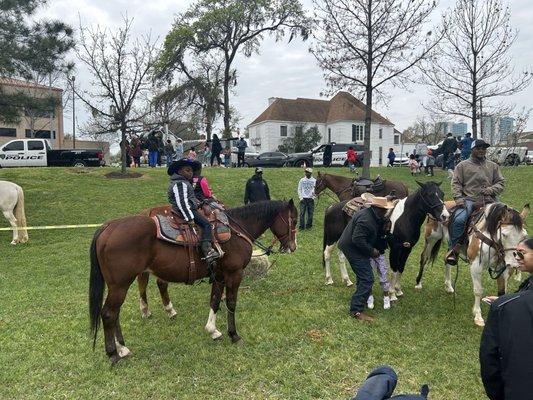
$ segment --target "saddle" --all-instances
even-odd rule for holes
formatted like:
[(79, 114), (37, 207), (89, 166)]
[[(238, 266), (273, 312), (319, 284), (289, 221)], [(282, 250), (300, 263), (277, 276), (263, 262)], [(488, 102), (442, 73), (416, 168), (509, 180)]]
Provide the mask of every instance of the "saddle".
[(352, 192), (355, 193), (365, 192), (372, 193), (376, 193), (385, 190), (385, 182), (379, 174), (374, 180), (369, 179), (365, 178), (356, 177), (352, 182), (353, 189)]
[[(483, 204), (476, 202), (474, 204), (472, 212), (468, 218), (465, 224), (465, 229), (458, 242), (461, 246), (468, 243), (468, 239), (470, 235), (475, 228), (478, 223), (483, 216)], [(449, 229), (453, 226), (453, 222), (455, 218), (456, 212), (463, 208), (455, 206), (449, 210), (451, 216), (448, 228)]]
[(375, 196), (370, 193), (364, 193), (359, 197), (353, 198), (346, 203), (342, 209), (344, 213), (351, 217), (356, 213), (362, 209), (368, 207), (371, 198)]
[[(183, 219), (181, 215), (172, 212), (164, 215), (159, 214), (152, 217), (157, 227), (157, 238), (170, 243), (183, 246), (192, 246), (194, 247), (199, 245), (199, 237), (201, 233), (201, 228), (195, 224), (191, 224)], [(219, 209), (206, 204), (199, 211), (211, 224), (213, 232), (213, 241), (215, 246), (219, 243), (226, 243), (231, 237), (231, 231), (229, 225), (228, 219), (225, 213)]]

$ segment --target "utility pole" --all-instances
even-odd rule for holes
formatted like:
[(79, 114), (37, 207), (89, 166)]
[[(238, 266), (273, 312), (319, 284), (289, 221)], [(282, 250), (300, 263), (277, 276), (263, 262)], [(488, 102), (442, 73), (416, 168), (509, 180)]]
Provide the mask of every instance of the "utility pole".
[(75, 135), (75, 128), (76, 130), (75, 123), (75, 76), (72, 76), (71, 80), (72, 86), (72, 128), (73, 142), (73, 146), (74, 150), (76, 148)]
[(484, 138), (483, 125), (483, 112), (482, 103), (482, 99), (481, 97), (479, 101), (480, 105), (480, 137), (483, 138)]

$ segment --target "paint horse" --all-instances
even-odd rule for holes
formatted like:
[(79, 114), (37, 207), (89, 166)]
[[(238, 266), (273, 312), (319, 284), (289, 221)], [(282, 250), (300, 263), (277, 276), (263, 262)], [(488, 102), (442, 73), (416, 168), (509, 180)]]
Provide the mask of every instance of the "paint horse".
[[(358, 196), (365, 192), (365, 188), (361, 187), (355, 183), (354, 179), (347, 177), (325, 173), (318, 171), (315, 187), (315, 195), (317, 196), (322, 193), (325, 189), (329, 189), (336, 194), (340, 201), (348, 200)], [(382, 180), (383, 185), (381, 189), (371, 193), (377, 196), (385, 196), (394, 191), (398, 198), (402, 198), (408, 196), (408, 188), (403, 182), (388, 180)]]
[[(443, 200), (444, 194), (440, 188), (440, 183), (430, 182), (424, 183), (417, 182), (420, 187), (416, 192), (400, 200), (390, 214), (392, 239), (390, 245), (390, 262), (391, 268), (395, 274), (393, 278), (394, 288), (391, 284), (391, 298), (396, 300), (398, 295), (403, 295), (401, 289), (400, 278), (411, 250), (418, 240), (420, 233), (420, 229), (428, 213), (439, 220), (443, 220), (448, 217), (448, 213), (444, 206)], [(331, 274), (330, 263), (331, 254), (344, 229), (351, 218), (342, 210), (348, 201), (344, 201), (331, 206), (326, 210), (324, 219), (323, 254), (323, 263), (326, 274), (326, 285), (331, 285), (333, 282)], [(348, 275), (344, 255), (339, 251), (339, 261), (342, 280), (348, 287), (352, 284)], [(404, 247), (405, 243), (409, 243), (410, 248)]]
[(24, 243), (28, 241), (28, 234), (26, 229), (26, 220), (24, 206), (24, 194), (22, 189), (20, 186), (8, 181), (0, 181), (0, 210), (11, 225), (13, 230), (11, 244)]
[[(89, 309), (91, 330), (94, 337), (93, 344), (94, 349), (100, 319), (102, 320), (105, 339), (105, 350), (112, 364), (131, 354), (130, 350), (126, 347), (119, 319), (120, 310), (130, 286), (138, 275), (148, 271), (166, 282), (189, 282), (189, 249), (160, 240), (156, 236), (156, 225), (151, 217), (144, 215), (136, 215), (106, 222), (94, 235), (90, 249)], [(292, 200), (287, 202), (281, 201), (269, 201), (254, 203), (241, 207), (227, 210), (232, 236), (227, 242), (220, 244), (225, 256), (218, 260), (215, 270), (215, 279), (212, 285), (209, 316), (205, 329), (213, 339), (219, 339), (222, 335), (216, 327), (216, 315), (220, 305), (222, 292), (225, 288), (229, 338), (234, 344), (242, 341), (237, 332), (235, 316), (238, 290), (243, 276), (243, 269), (251, 259), (253, 242), (269, 228), (280, 243), (280, 252), (291, 252), (296, 250), (296, 235), (297, 211)], [(195, 250), (193, 257), (198, 272), (197, 279), (208, 276), (207, 264), (200, 258), (199, 253)], [(107, 285), (107, 296), (104, 303), (104, 290)]]
[[(512, 267), (516, 267), (517, 263), (512, 254), (518, 243), (526, 237), (527, 233), (522, 225), (529, 212), (529, 204), (525, 205), (521, 213), (502, 203), (494, 203), (484, 206), (479, 220), (471, 225), (467, 243), (462, 246), (461, 253), (469, 261), (475, 299), (473, 309), (474, 323), (479, 326), (484, 326), (484, 320), (481, 313), (480, 303), (483, 293), (482, 278), (483, 270), (488, 269), (492, 277), (498, 280), (498, 296), (506, 292), (508, 278)], [(415, 288), (422, 289), (422, 277), (425, 266), (429, 261), (433, 262), (438, 254), (440, 246), (443, 240), (448, 241), (449, 236), (447, 227), (437, 221), (428, 220), (425, 231), (425, 245), (420, 258), (420, 268)], [(451, 265), (445, 264), (445, 289), (449, 294), (454, 292), (451, 277)], [(446, 203), (446, 207), (451, 210), (455, 205), (454, 201)]]

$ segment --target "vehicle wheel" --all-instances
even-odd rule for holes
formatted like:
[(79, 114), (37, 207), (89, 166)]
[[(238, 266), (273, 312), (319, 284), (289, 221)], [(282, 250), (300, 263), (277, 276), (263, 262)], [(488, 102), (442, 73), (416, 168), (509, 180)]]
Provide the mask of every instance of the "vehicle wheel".
[(75, 160), (73, 163), (73, 167), (82, 168), (87, 166), (86, 162), (81, 160)]
[(516, 154), (511, 154), (507, 156), (505, 161), (504, 164), (506, 166), (516, 166), (520, 164), (519, 156)]
[[(304, 164), (307, 164), (307, 161), (305, 160), (299, 160), (294, 163), (295, 168), (296, 167), (299, 167), (300, 168), (304, 166)], [(309, 166), (311, 165), (306, 165)]]

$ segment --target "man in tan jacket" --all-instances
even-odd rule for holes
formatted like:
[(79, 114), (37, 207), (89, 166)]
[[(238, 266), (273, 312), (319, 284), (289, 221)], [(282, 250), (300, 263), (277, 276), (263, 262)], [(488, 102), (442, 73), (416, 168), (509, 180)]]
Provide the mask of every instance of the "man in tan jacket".
[(459, 209), (454, 213), (451, 224), (449, 228), (450, 232), (449, 251), (446, 257), (446, 263), (453, 265), (457, 265), (457, 256), (460, 238), (463, 234), (467, 220), (474, 208), (474, 203), (483, 204), (497, 201), (497, 196), (503, 192), (505, 181), (497, 164), (486, 159), (486, 154), (487, 148), (491, 145), (480, 139), (478, 139), (472, 142), (472, 150), (470, 158), (459, 163), (455, 169), (452, 181), (452, 192), (455, 202)]

